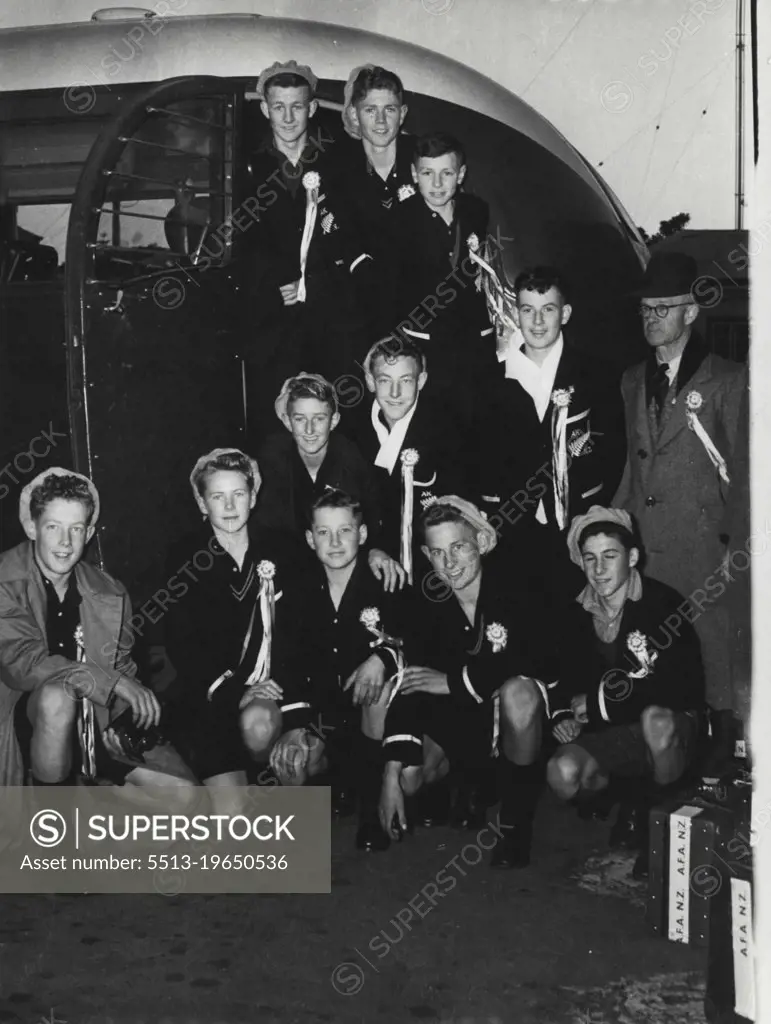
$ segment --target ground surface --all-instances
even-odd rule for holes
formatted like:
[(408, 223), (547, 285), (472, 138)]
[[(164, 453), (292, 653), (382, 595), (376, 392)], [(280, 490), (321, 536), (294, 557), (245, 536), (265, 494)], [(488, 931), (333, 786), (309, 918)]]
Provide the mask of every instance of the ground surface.
[[(474, 834), (441, 829), (418, 833), (384, 855), (361, 855), (353, 850), (354, 825), (346, 821), (333, 827), (333, 894), (308, 896), (4, 896), (0, 918), (0, 1022), (19, 1024), (352, 1024), (436, 1021), (442, 1024), (702, 1024), (704, 951), (670, 943), (651, 935), (643, 919), (642, 892), (627, 880), (628, 864), (606, 855), (607, 825), (580, 822), (573, 811), (545, 798), (539, 810), (533, 867), (517, 872), (492, 872)], [(419, 891), (433, 882), (443, 891), (432, 910)], [(410, 899), (425, 917), (410, 916)]]

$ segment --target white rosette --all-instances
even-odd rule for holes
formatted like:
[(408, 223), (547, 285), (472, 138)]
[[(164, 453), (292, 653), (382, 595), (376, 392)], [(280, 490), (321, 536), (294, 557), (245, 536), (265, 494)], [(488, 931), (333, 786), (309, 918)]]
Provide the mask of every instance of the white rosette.
[(301, 274), (298, 289), (298, 301), (305, 302), (307, 297), (306, 283), (305, 278), (308, 254), (318, 212), (319, 194), (321, 183), (320, 175), (315, 171), (309, 171), (303, 177), (302, 182), (306, 192), (306, 211), (300, 250), (300, 266)]
[(726, 484), (730, 484), (730, 479), (727, 470), (726, 462), (700, 421), (698, 414), (703, 405), (703, 398), (700, 392), (691, 389), (686, 396), (686, 417), (690, 428), (696, 435), (702, 444), (712, 464), (716, 467), (721, 478)]
[(507, 645), (508, 632), (502, 624), (495, 622), (487, 626), (486, 635), (487, 640), (491, 643), (494, 654), (504, 651)]
[(402, 652), (403, 643), (401, 639), (389, 636), (380, 626), (380, 611), (375, 607), (367, 607), (362, 610), (359, 620), (375, 638), (370, 644), (373, 649), (382, 648), (389, 650), (394, 659), (396, 668), (395, 683), (385, 707), (389, 707), (400, 688), (403, 681), (405, 665), (403, 651)]
[(412, 548), (412, 531), (414, 507), (414, 471), (419, 459), (419, 452), (413, 448), (403, 450), (400, 456), (401, 463), (402, 485), (401, 547), (401, 562), (407, 574), (409, 584), (413, 583)]
[(402, 202), (416, 194), (413, 185), (405, 184), (398, 189), (397, 195), (400, 202)]
[[(88, 697), (82, 696), (80, 703), (80, 713), (78, 719), (78, 736), (81, 749), (83, 773), (84, 777), (89, 780), (95, 780), (96, 774), (95, 732), (96, 727), (93, 703)], [(80, 664), (86, 661), (83, 627), (79, 623), (75, 630), (74, 637), (76, 645), (76, 659)]]
[(636, 658), (640, 666), (637, 670), (627, 673), (628, 677), (634, 679), (641, 679), (647, 677), (652, 670), (659, 653), (655, 651), (649, 651), (647, 645), (647, 638), (643, 632), (637, 630), (630, 633), (627, 638), (627, 646), (629, 650)]
[(553, 405), (551, 421), (553, 482), (555, 505), (555, 513), (559, 529), (564, 530), (567, 524), (568, 516), (569, 488), (567, 448), (566, 440), (568, 412), (574, 390), (572, 386), (565, 389), (554, 389), (551, 397)]

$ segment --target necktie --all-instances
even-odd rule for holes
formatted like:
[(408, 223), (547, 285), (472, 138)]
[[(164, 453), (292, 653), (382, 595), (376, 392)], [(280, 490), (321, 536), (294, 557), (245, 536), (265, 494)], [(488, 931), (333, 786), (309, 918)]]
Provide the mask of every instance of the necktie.
[(669, 364), (665, 363), (659, 363), (652, 379), (652, 396), (656, 406), (657, 417), (661, 415), (669, 388), (669, 379), (667, 375)]

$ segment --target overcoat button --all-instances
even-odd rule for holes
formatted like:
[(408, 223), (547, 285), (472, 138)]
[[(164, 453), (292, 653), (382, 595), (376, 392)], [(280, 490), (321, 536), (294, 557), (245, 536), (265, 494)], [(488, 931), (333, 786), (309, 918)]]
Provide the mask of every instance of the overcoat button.
[(647, 451), (642, 448), (638, 450), (638, 455), (641, 459), (645, 459), (648, 455)]
[(656, 505), (657, 499), (653, 496), (647, 496), (645, 503), (647, 507), (652, 507)]

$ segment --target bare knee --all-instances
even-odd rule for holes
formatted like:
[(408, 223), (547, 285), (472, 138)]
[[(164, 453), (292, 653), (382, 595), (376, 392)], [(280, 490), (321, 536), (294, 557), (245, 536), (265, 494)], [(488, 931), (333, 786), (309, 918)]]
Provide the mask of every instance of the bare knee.
[(74, 723), (77, 713), (78, 703), (67, 691), (64, 685), (58, 682), (44, 684), (35, 691), (30, 698), (29, 709), (33, 725), (50, 729), (68, 729)]
[(507, 722), (516, 727), (523, 728), (531, 724), (538, 719), (542, 711), (543, 701), (538, 687), (534, 681), (528, 678), (520, 676), (509, 680), (502, 685), (500, 692), (501, 709), (503, 716)]
[(253, 753), (259, 753), (267, 751), (280, 733), (281, 723), (281, 714), (277, 706), (272, 702), (254, 701), (242, 711), (240, 719), (240, 726), (243, 739), (246, 746)]
[(570, 752), (561, 752), (554, 755), (547, 764), (547, 778), (550, 786), (556, 793), (569, 797), (575, 794), (579, 787), (581, 780), (582, 768), (577, 759)]
[(667, 749), (672, 745), (676, 734), (676, 726), (675, 713), (670, 709), (654, 706), (649, 706), (643, 710), (641, 717), (641, 725), (645, 742), (650, 749), (655, 752)]

